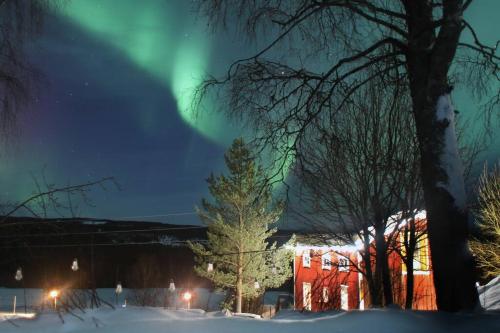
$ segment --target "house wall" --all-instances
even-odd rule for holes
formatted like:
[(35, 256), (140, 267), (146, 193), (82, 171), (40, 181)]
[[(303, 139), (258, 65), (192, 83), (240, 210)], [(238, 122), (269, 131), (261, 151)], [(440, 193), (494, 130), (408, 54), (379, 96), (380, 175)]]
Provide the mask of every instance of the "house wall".
[[(348, 272), (339, 270), (339, 266), (337, 258), (337, 252), (329, 251), (332, 261), (331, 270), (322, 268), (322, 256), (326, 251), (314, 250), (305, 250), (310, 252), (311, 260), (310, 267), (304, 267), (302, 257), (304, 249), (295, 255), (295, 283), (294, 287), (295, 297), (295, 309), (300, 310), (305, 310), (303, 288), (305, 282), (311, 284), (311, 298), (310, 310), (314, 312), (335, 309), (341, 309), (341, 293), (342, 285), (347, 286), (348, 309), (357, 309), (359, 305), (358, 273), (350, 266)], [(353, 254), (345, 253), (344, 255), (354, 262), (356, 262), (356, 256)], [(328, 298), (326, 302), (323, 296), (323, 287), (328, 290)]]
[[(311, 250), (304, 246), (296, 250), (294, 266), (294, 278), (295, 309), (304, 310), (304, 302), (303, 285), (308, 282), (311, 286), (311, 297), (310, 311), (321, 311), (333, 309), (341, 309), (341, 285), (348, 285), (348, 310), (352, 309), (365, 308), (371, 307), (366, 280), (350, 265), (348, 272), (340, 271), (337, 260), (338, 251), (329, 251), (333, 260), (331, 270), (322, 268), (322, 255), (328, 250)], [(426, 237), (422, 237), (418, 247), (426, 255), (417, 255), (420, 259), (424, 258), (421, 268), (414, 271), (414, 288), (412, 308), (420, 310), (437, 310), (435, 290), (433, 282), (432, 265), (430, 258), (430, 250)], [(407, 279), (406, 269), (400, 255), (395, 251), (391, 251), (388, 258), (392, 281), (394, 302), (402, 307), (405, 306)], [(358, 252), (340, 252), (350, 258), (350, 262), (356, 266), (363, 266), (363, 262), (358, 262)], [(303, 267), (303, 253), (310, 253), (311, 260), (310, 267)], [(417, 221), (417, 230), (425, 232), (426, 221), (422, 219)], [(323, 287), (328, 288), (328, 302), (323, 301)], [(376, 250), (372, 247), (372, 252)]]
[[(418, 249), (415, 260), (419, 261), (421, 265), (421, 269), (414, 269), (414, 287), (412, 309), (423, 310), (437, 310), (435, 290), (433, 280), (431, 256), (430, 255), (430, 248), (425, 234), (419, 237)], [(395, 251), (391, 251), (388, 259), (391, 278), (394, 302), (403, 308), (405, 307), (407, 279), (407, 275), (406, 268), (399, 254)], [(417, 231), (425, 233), (426, 227), (426, 220), (421, 219), (417, 221)], [(368, 294), (366, 283), (362, 280), (363, 290), (362, 294)], [(368, 296), (364, 304), (369, 308), (370, 304)], [(372, 247), (373, 255), (375, 255), (375, 249)], [(375, 268), (373, 262), (371, 267)]]

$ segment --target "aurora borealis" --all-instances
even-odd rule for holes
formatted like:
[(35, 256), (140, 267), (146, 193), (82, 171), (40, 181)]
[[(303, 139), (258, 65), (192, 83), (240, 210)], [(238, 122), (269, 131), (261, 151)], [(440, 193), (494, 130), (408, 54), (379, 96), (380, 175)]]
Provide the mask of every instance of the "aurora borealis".
[[(243, 131), (237, 124), (230, 123), (222, 113), (215, 112), (223, 106), (215, 103), (196, 115), (189, 111), (193, 89), (205, 74), (220, 74), (231, 61), (252, 52), (253, 48), (231, 34), (211, 34), (203, 18), (193, 14), (193, 1), (171, 0), (73, 0), (63, 3), (47, 22), (44, 33), (30, 48), (31, 61), (43, 72), (38, 102), (22, 115), (18, 138), (7, 150), (0, 165), (0, 180), (4, 186), (0, 198), (4, 201), (17, 201), (33, 192), (33, 183), (30, 173), (40, 174), (43, 170), (49, 182), (57, 184), (77, 183), (106, 176), (114, 176), (123, 190), (96, 191), (92, 195), (95, 207), (80, 205), (80, 215), (112, 218), (189, 213), (206, 193), (205, 178), (212, 172), (222, 171), (224, 149)], [(478, 33), (487, 41), (497, 38), (495, 32), (500, 30), (500, 24), (492, 7), (500, 8), (500, 2), (489, 0), (490, 5), (482, 7), (478, 0), (470, 9), (471, 18), (482, 17), (477, 22)], [(194, 215), (172, 215), (158, 220), (175, 223), (197, 223)], [(464, 110), (475, 109), (465, 98), (457, 109)], [(486, 157), (498, 156), (499, 149), (493, 146)]]

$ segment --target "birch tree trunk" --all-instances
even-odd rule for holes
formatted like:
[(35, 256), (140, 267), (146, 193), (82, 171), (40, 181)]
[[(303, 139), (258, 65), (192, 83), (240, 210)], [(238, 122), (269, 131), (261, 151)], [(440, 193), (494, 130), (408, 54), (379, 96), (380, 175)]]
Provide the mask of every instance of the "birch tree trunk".
[(241, 314), (242, 310), (242, 296), (243, 280), (242, 253), (239, 254), (238, 268), (237, 273), (236, 294), (236, 312)]
[(478, 303), (478, 295), (475, 285), (474, 262), (467, 243), (468, 233), (468, 212), (464, 200), (465, 196), (463, 177), (460, 170), (460, 162), (456, 145), (456, 136), (454, 132), (454, 112), (450, 103), (449, 94), (452, 89), (448, 81), (448, 71), (454, 57), (462, 28), (462, 1), (453, 1), (449, 0), (444, 2), (443, 13), (445, 20), (437, 36), (434, 34), (431, 3), (410, 1), (406, 4), (410, 45), (407, 55), (407, 64), (416, 123), (417, 136), (420, 148), (423, 189), (427, 212), (429, 239), (433, 263), (433, 273), (438, 309), (448, 311), (473, 310)]

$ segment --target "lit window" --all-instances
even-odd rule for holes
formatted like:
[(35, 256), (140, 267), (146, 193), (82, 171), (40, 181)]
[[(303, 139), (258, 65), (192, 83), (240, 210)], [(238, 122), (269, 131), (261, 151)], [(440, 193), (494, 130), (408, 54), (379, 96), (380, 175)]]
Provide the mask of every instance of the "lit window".
[(331, 256), (329, 252), (327, 252), (322, 255), (322, 269), (331, 270)]
[(310, 251), (308, 250), (307, 250), (303, 252), (303, 256), (302, 257), (303, 261), (302, 263), (303, 267), (310, 267), (311, 263)]
[(338, 262), (338, 267), (339, 271), (348, 272), (349, 270), (349, 260), (347, 257), (340, 255), (337, 256)]
[(322, 299), (324, 303), (328, 303), (329, 299), (329, 292), (327, 287), (323, 287), (322, 294)]
[(429, 269), (428, 266), (428, 240), (426, 237), (422, 237), (422, 238), (418, 240), (417, 248), (415, 250), (413, 261), (413, 266), (414, 270), (419, 271), (426, 271)]
[[(421, 235), (418, 240), (414, 251), (413, 262), (413, 271), (429, 271), (429, 252), (428, 247), (429, 249), (428, 241), (427, 237)], [(403, 258), (407, 256), (406, 251), (404, 244), (401, 247), (401, 253)], [(402, 264), (402, 272), (405, 273), (407, 272), (407, 268), (404, 262)], [(402, 236), (402, 242), (404, 241)]]

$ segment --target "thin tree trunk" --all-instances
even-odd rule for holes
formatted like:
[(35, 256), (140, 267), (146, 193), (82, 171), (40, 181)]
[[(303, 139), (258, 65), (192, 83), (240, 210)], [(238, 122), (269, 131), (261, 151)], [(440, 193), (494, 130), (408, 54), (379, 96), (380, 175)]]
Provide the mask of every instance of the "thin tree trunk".
[(364, 228), (363, 231), (366, 236), (364, 239), (364, 249), (363, 258), (365, 265), (366, 278), (370, 297), (371, 306), (376, 307), (382, 307), (381, 296), (381, 291), (380, 284), (376, 283), (371, 261), (371, 255), (370, 250), (371, 246), (369, 238), (369, 233), (368, 228)]
[(243, 257), (242, 253), (239, 254), (238, 265), (238, 270), (236, 288), (236, 312), (241, 314), (242, 310), (242, 298), (243, 278), (243, 266), (242, 268)]
[(411, 256), (407, 261), (406, 265), (407, 267), (407, 275), (406, 288), (405, 309), (412, 309), (413, 304), (414, 284), (413, 263), (413, 259), (412, 261)]
[(403, 246), (406, 247), (406, 258), (404, 258), (405, 263), (407, 272), (406, 290), (405, 303), (405, 308), (410, 310), (413, 306), (414, 286), (414, 274), (413, 259), (415, 255), (416, 243), (416, 238), (415, 221), (413, 220), (410, 224), (409, 237)]
[(387, 249), (384, 231), (385, 231), (385, 224), (381, 224), (376, 227), (375, 235), (376, 257), (376, 272), (377, 276), (381, 279), (381, 283), (383, 290), (384, 305), (388, 305), (393, 303), (392, 285), (391, 280), (388, 264)]

